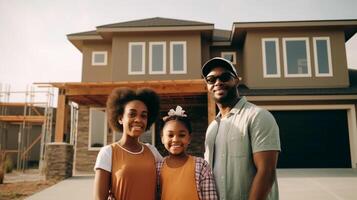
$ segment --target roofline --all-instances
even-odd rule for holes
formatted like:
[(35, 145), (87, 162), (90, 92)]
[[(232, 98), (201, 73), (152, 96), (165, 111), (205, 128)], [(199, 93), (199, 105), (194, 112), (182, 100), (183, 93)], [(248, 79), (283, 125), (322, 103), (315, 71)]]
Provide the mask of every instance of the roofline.
[(149, 27), (125, 27), (111, 28), (101, 27), (97, 27), (97, 31), (100, 32), (142, 32), (161, 31), (193, 31), (208, 30), (212, 30), (214, 29), (214, 25), (199, 25), (195, 26), (169, 26)]
[(357, 25), (357, 19), (350, 19), (346, 20), (322, 20), (302, 21), (277, 21), (257, 22), (234, 22), (233, 24), (233, 28), (272, 28), (277, 27), (275, 28), (284, 27), (310, 27), (319, 26), (317, 27), (326, 26), (340, 26), (353, 25)]
[(67, 35), (68, 40), (102, 40), (103, 38), (102, 36), (98, 35)]
[[(292, 28), (310, 28), (333, 27), (338, 27), (344, 30), (346, 38), (345, 43), (355, 34), (350, 34), (350, 29), (356, 29), (357, 33), (357, 19), (348, 19), (346, 20), (321, 20), (299, 21), (277, 21), (255, 22), (234, 22), (232, 26), (232, 30), (230, 38), (230, 41), (232, 41), (235, 34), (240, 34), (244, 35), (247, 30), (267, 29)], [(237, 33), (235, 33), (237, 29)]]

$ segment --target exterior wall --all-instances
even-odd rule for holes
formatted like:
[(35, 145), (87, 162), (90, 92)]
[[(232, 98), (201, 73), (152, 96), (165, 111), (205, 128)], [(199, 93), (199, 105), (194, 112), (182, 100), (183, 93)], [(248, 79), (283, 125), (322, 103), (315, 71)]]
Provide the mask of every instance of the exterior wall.
[[(328, 30), (324, 31), (320, 30), (293, 31), (285, 30), (279, 30), (279, 32), (275, 31), (251, 31), (247, 32), (243, 53), (244, 59), (244, 79), (248, 87), (253, 89), (284, 88), (328, 88), (349, 87), (349, 82), (345, 48), (344, 33), (341, 31), (336, 31)], [(284, 77), (283, 43), (283, 38), (288, 38), (291, 37), (308, 37), (309, 39), (311, 73), (312, 77)], [(333, 77), (316, 77), (314, 61), (313, 41), (313, 37), (329, 37), (330, 39)], [(263, 68), (262, 45), (262, 38), (279, 38), (279, 46), (280, 62), (281, 78), (263, 78)]]
[(210, 47), (211, 43), (208, 41), (204, 39), (202, 39), (201, 44), (201, 57), (202, 55), (201, 59), (202, 61), (201, 66), (207, 61), (211, 58), (210, 53)]
[[(82, 82), (92, 82), (107, 81), (111, 81), (112, 64), (111, 59), (112, 55), (111, 50), (112, 50), (111, 43), (108, 43), (101, 41), (102, 42), (85, 41), (83, 47), (82, 53), (83, 57), (82, 70)], [(94, 51), (106, 51), (108, 52), (107, 57), (107, 65), (105, 66), (92, 66), (92, 52)]]
[[(100, 150), (88, 150), (89, 127), (89, 107), (87, 106), (79, 106), (78, 121), (78, 130), (76, 138), (75, 150), (74, 157), (74, 168), (75, 174), (90, 174), (94, 173), (93, 169), (97, 155), (99, 151)], [(112, 137), (111, 133), (108, 133), (107, 138), (107, 142), (108, 144), (112, 143)]]
[[(201, 36), (199, 32), (177, 32), (173, 33), (169, 32), (161, 32), (153, 33), (147, 32), (149, 33), (122, 33), (113, 37), (113, 55), (112, 62), (113, 66), (112, 81), (133, 81), (156, 80), (171, 80), (194, 79), (200, 78), (201, 60)], [(186, 41), (187, 61), (187, 74), (170, 74), (170, 41)], [(166, 74), (149, 74), (149, 42), (158, 42), (160, 41), (166, 42)], [(128, 75), (129, 42), (145, 42), (145, 75)]]

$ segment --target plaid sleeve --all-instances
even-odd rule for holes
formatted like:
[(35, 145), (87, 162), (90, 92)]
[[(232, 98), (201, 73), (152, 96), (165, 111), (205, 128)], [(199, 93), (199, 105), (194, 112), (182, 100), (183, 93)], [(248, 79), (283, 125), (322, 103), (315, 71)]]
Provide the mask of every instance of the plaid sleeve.
[(213, 174), (211, 170), (207, 161), (206, 161), (202, 158), (196, 157), (196, 181), (198, 193), (201, 200), (217, 200), (218, 198), (215, 181), (214, 180)]
[(164, 161), (162, 159), (161, 161), (157, 161), (156, 164), (157, 180), (156, 195), (156, 199), (161, 199), (161, 188), (160, 184), (161, 185), (160, 181), (161, 169)]

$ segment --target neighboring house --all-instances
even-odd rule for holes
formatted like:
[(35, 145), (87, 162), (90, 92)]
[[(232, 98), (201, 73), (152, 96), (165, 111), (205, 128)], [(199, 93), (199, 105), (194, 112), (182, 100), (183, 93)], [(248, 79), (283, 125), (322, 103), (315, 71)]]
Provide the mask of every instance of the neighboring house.
[[(148, 87), (155, 89), (161, 96), (161, 112), (164, 116), (168, 109), (180, 105), (187, 110), (193, 121), (193, 142), (188, 150), (193, 154), (202, 156), (206, 126), (216, 115), (215, 103), (209, 98), (200, 71), (202, 64), (210, 58), (220, 56), (232, 59), (241, 77), (240, 94), (247, 96), (248, 100), (271, 111), (279, 124), (282, 146), (278, 167), (287, 168), (357, 168), (357, 139), (356, 116), (357, 92), (357, 72), (347, 68), (345, 44), (357, 31), (357, 20), (342, 20), (234, 23), (231, 30), (216, 30), (214, 24), (163, 18), (152, 18), (99, 26), (93, 31), (67, 35), (69, 39), (83, 54), (82, 83), (51, 83), (60, 89), (58, 105), (56, 132), (56, 141), (61, 142), (66, 129), (67, 101), (78, 102), (78, 130), (75, 143), (74, 168), (75, 174), (84, 174), (93, 173), (93, 166), (100, 147), (117, 140), (121, 134), (109, 131), (106, 120), (105, 108), (106, 98), (113, 88), (122, 86), (135, 88)], [(143, 140), (154, 144), (160, 148), (159, 130), (154, 126)]]

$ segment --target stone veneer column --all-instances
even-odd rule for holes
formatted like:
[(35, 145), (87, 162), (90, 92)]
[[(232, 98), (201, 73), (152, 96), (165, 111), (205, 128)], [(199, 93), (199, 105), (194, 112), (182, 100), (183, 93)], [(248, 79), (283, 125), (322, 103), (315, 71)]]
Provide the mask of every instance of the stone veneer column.
[(73, 145), (66, 143), (48, 143), (47, 145), (46, 143), (45, 160), (45, 174), (46, 180), (62, 180), (72, 176), (73, 156), (74, 151), (73, 149)]

